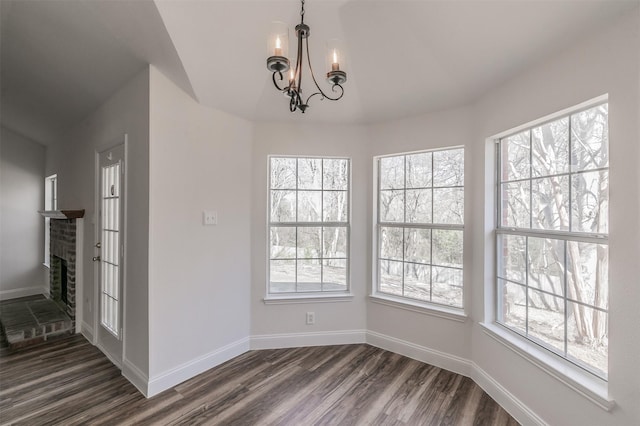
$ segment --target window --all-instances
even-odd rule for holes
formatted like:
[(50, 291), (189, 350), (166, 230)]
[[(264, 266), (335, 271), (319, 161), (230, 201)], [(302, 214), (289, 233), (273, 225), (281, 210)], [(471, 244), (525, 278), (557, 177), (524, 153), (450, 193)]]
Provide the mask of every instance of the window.
[(317, 158), (269, 157), (270, 184), (269, 199), (269, 274), (268, 293), (273, 295), (311, 293), (347, 292), (349, 288), (350, 180), (350, 160), (343, 158)]
[(464, 212), (464, 148), (457, 148), (398, 155), (377, 158), (378, 181), (377, 194), (377, 282), (376, 293), (391, 296), (459, 308), (463, 308), (463, 234)]
[[(45, 190), (44, 211), (57, 210), (57, 176), (55, 174), (45, 178)], [(48, 267), (50, 266), (50, 217), (44, 217), (45, 225), (45, 231), (44, 254), (44, 265)]]
[(499, 140), (497, 256), (497, 322), (545, 348), (603, 378), (607, 376), (608, 318), (608, 204), (609, 195), (608, 132), (608, 107), (606, 103), (572, 113)]

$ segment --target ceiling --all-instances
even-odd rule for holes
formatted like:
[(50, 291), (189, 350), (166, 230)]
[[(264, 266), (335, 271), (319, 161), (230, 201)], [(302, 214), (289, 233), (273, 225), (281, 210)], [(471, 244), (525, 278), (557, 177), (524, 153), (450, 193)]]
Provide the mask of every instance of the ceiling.
[(42, 143), (51, 143), (65, 130), (92, 112), (122, 85), (150, 62), (202, 104), (217, 108), (252, 121), (304, 121), (318, 123), (371, 123), (434, 111), (468, 103), (542, 59), (613, 23), (615, 19), (640, 5), (640, 0), (555, 0), (551, 1), (503, 0), (405, 0), (306, 0), (305, 21), (311, 28), (309, 41), (313, 65), (320, 84), (325, 86), (325, 41), (338, 37), (345, 44), (347, 80), (344, 99), (336, 103), (314, 98), (306, 115), (288, 113), (288, 101), (272, 87), (271, 75), (266, 69), (267, 37), (271, 21), (287, 21), (292, 31), (299, 20), (299, 1), (243, 0), (123, 0), (44, 0), (20, 1), (2, 0), (1, 55), (2, 125)]

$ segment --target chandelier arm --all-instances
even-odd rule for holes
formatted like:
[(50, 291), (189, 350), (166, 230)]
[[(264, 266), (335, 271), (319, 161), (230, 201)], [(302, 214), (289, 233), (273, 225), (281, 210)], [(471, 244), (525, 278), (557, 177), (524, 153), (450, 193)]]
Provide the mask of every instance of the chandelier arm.
[(283, 92), (287, 90), (288, 88), (288, 86), (283, 88), (280, 87), (276, 80), (276, 73), (279, 77), (279, 80), (283, 82), (284, 78), (281, 71), (274, 71), (272, 75), (272, 80), (274, 85), (279, 91)]
[(293, 76), (298, 78), (298, 84), (297, 89), (298, 93), (302, 93), (302, 89), (301, 84), (302, 84), (303, 58), (303, 52), (302, 48), (303, 42), (303, 35), (302, 31), (298, 31), (298, 43), (297, 50), (296, 67), (295, 72), (297, 75)]
[(307, 105), (310, 98), (315, 95), (318, 94), (322, 95), (322, 99), (326, 98), (327, 99), (334, 101), (341, 99), (344, 94), (344, 89), (338, 84), (333, 84), (332, 90), (335, 91), (335, 86), (339, 86), (342, 90), (341, 94), (337, 98), (333, 98), (329, 96), (322, 90), (317, 82), (311, 65), (309, 51), (308, 38), (306, 42), (306, 47), (307, 61), (310, 69), (310, 73), (313, 81), (315, 85), (319, 92), (314, 93), (307, 98)]

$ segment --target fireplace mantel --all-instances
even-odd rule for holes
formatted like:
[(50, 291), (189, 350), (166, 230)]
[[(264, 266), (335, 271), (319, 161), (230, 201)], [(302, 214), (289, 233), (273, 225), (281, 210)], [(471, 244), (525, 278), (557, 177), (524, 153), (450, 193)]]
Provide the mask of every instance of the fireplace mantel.
[(54, 219), (75, 219), (84, 217), (85, 209), (79, 209), (77, 210), (60, 210), (38, 211), (42, 216)]

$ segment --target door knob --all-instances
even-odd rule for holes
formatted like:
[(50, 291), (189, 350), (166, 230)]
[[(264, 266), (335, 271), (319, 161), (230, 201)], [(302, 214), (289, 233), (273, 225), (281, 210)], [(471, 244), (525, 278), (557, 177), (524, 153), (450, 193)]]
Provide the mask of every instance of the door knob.
[(97, 242), (95, 245), (96, 248), (101, 248), (101, 242)]
[(94, 263), (95, 261), (99, 261), (101, 260), (100, 256), (96, 256), (94, 257), (93, 258)]

